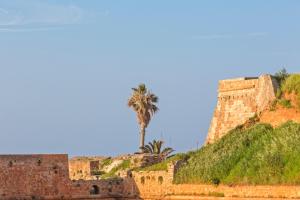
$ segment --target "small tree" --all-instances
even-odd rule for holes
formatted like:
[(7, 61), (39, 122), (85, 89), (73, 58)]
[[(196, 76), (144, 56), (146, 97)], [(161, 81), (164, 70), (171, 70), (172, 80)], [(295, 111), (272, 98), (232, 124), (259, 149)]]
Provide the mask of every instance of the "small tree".
[(280, 86), (283, 82), (289, 75), (287, 72), (288, 71), (284, 68), (283, 67), (280, 71), (276, 72), (274, 76), (278, 82)]
[(140, 127), (140, 151), (143, 152), (145, 137), (146, 129), (149, 124), (151, 119), (153, 116), (158, 110), (158, 108), (156, 104), (158, 103), (158, 97), (154, 94), (147, 90), (145, 84), (141, 84), (136, 88), (132, 88), (133, 92), (131, 96), (128, 101), (128, 106), (130, 107), (136, 112), (137, 118), (138, 123)]
[(147, 153), (156, 154), (160, 156), (161, 158), (165, 158), (173, 152), (175, 151), (173, 149), (169, 147), (163, 148), (163, 146), (164, 142), (160, 140), (156, 141), (157, 140), (153, 140), (153, 142), (149, 142), (146, 146), (142, 148), (143, 150), (143, 152)]

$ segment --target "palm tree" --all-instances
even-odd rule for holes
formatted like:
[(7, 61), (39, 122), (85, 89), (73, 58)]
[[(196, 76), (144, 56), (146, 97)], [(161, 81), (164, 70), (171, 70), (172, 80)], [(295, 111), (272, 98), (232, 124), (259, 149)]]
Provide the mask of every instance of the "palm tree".
[(132, 96), (129, 98), (128, 102), (128, 106), (132, 108), (136, 112), (137, 118), (138, 123), (140, 127), (140, 149), (143, 153), (143, 150), (145, 138), (146, 129), (149, 124), (151, 119), (153, 116), (158, 110), (156, 103), (158, 103), (158, 97), (154, 94), (149, 91), (146, 87), (145, 84), (141, 84), (136, 88), (132, 88), (133, 92)]
[(154, 140), (152, 141), (154, 142), (149, 142), (146, 146), (142, 148), (145, 153), (157, 154), (158, 155), (162, 158), (166, 158), (167, 156), (173, 152), (175, 151), (171, 148), (170, 147), (162, 148), (164, 143), (163, 141), (159, 140), (158, 141)]

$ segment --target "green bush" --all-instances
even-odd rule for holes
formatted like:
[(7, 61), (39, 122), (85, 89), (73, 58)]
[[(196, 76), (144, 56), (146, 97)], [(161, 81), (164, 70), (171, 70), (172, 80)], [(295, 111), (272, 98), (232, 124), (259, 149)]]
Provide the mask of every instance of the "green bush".
[(282, 96), (282, 91), (281, 86), (289, 76), (289, 74), (288, 74), (286, 69), (284, 68), (280, 70), (276, 73), (275, 73), (273, 77), (276, 79), (279, 85), (279, 87), (276, 92), (276, 96), (279, 100)]
[(291, 75), (285, 80), (281, 86), (281, 90), (284, 92), (288, 93), (292, 93), (294, 92), (297, 96), (297, 102), (299, 109), (300, 107), (300, 74), (295, 74)]
[(290, 100), (283, 99), (279, 99), (281, 100), (278, 100), (278, 103), (282, 106), (286, 108), (292, 108), (292, 105)]
[(215, 184), (217, 181), (222, 184), (273, 184), (300, 184), (300, 124), (288, 122), (274, 130), (269, 124), (258, 124), (246, 130), (236, 129), (232, 131), (217, 142), (206, 146), (195, 152), (191, 155), (186, 164), (181, 167), (175, 175), (174, 183), (189, 183), (196, 184), (198, 183)]
[(294, 75), (290, 75), (284, 82), (281, 87), (282, 91), (290, 93), (292, 92), (296, 92), (297, 94), (300, 93), (300, 74), (292, 74)]
[(280, 86), (286, 79), (289, 75), (287, 72), (288, 71), (284, 68), (282, 69), (276, 73), (275, 73), (274, 77), (278, 82)]
[(214, 185), (219, 185), (220, 183), (220, 179), (218, 178), (214, 178), (213, 177), (212, 182)]

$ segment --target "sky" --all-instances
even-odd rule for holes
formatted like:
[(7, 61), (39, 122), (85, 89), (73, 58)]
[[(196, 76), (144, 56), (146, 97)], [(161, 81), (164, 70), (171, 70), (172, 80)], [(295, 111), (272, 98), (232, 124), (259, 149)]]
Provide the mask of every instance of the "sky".
[(229, 0), (225, 1), (207, 0), (153, 0), (149, 1), (131, 0), (124, 1), (110, 0), (0, 0), (0, 154), (55, 153), (67, 153), (71, 156), (80, 155), (115, 155), (132, 153), (138, 150), (139, 131), (134, 112), (127, 107), (127, 100), (131, 94), (131, 88), (143, 83), (160, 98), (159, 106), (160, 110), (154, 117), (147, 130), (146, 142), (156, 139), (161, 139), (179, 153), (195, 149), (204, 143), (217, 99), (217, 88), (218, 80), (246, 76), (257, 76), (267, 73), (272, 74), (284, 67), (291, 73), (300, 71), (300, 25), (300, 0), (259, 0), (245, 1)]

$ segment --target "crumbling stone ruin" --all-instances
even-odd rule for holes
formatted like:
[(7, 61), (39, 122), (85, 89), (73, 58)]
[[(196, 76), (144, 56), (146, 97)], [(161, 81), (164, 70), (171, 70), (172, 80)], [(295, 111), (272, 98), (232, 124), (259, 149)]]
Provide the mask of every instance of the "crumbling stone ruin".
[[(98, 180), (101, 178), (101, 174), (105, 173), (109, 173), (112, 169), (120, 165), (125, 161), (130, 161), (130, 168), (144, 167), (155, 164), (161, 162), (161, 157), (156, 155), (148, 154), (135, 154), (131, 155), (129, 154), (127, 155), (123, 155), (115, 157), (98, 157), (100, 156), (94, 157), (74, 157), (69, 160), (69, 175), (71, 180)], [(116, 175), (122, 174), (127, 172), (119, 170)], [(106, 161), (111, 161), (106, 165), (102, 165)]]
[(236, 127), (245, 123), (249, 118), (253, 117), (257, 114), (258, 115), (263, 111), (267, 109), (270, 105), (276, 98), (276, 91), (278, 87), (278, 84), (274, 78), (270, 75), (263, 75), (259, 77), (248, 77), (233, 79), (223, 80), (219, 81), (218, 96), (218, 100), (210, 126), (206, 140), (206, 144), (212, 143), (217, 140), (224, 136), (227, 132)]
[(102, 157), (74, 157), (69, 160), (69, 174), (71, 179), (74, 180), (97, 180), (97, 173), (99, 170), (101, 161), (102, 161), (106, 158)]

